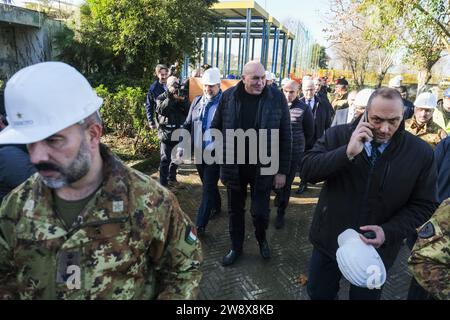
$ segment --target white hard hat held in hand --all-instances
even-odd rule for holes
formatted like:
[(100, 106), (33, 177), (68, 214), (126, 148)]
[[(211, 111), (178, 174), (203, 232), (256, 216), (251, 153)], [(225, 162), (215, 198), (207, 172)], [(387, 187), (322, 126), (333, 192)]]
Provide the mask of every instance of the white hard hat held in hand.
[(0, 144), (27, 144), (42, 140), (68, 127), (81, 121), (97, 111), (104, 101), (96, 93), (84, 76), (71, 66), (61, 62), (43, 62), (22, 69), (12, 76), (6, 84), (5, 93), (5, 108), (9, 125), (0, 134)]
[(374, 247), (366, 244), (360, 238), (359, 233), (352, 229), (347, 229), (339, 235), (337, 240), (339, 245), (336, 255), (338, 266), (344, 277), (353, 285), (360, 287), (372, 289), (376, 288), (378, 289), (383, 285), (386, 280), (386, 270), (383, 261)]

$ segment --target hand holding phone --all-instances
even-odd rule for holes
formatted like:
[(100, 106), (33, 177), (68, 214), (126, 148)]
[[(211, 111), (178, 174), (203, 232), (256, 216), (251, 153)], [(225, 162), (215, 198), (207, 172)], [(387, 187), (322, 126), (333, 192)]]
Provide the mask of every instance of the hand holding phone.
[(373, 134), (372, 130), (374, 129), (372, 125), (368, 122), (366, 122), (367, 116), (367, 112), (365, 112), (361, 118), (356, 128), (353, 132), (347, 147), (346, 153), (349, 160), (353, 160), (354, 157), (360, 153), (361, 153), (364, 148), (364, 142), (373, 140)]

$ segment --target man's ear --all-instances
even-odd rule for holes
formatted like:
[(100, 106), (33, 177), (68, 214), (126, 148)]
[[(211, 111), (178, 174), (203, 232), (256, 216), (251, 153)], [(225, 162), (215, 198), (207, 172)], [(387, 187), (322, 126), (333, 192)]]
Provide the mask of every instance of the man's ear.
[(92, 146), (97, 145), (101, 142), (100, 141), (103, 131), (103, 126), (98, 123), (94, 123), (90, 125), (86, 131), (87, 131), (88, 138), (89, 140), (88, 141)]

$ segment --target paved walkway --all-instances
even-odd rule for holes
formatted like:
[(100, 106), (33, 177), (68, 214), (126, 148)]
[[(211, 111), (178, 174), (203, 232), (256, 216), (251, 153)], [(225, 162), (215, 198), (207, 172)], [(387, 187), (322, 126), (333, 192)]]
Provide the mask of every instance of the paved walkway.
[[(299, 300), (308, 299), (305, 286), (300, 285), (297, 280), (302, 274), (307, 275), (310, 255), (312, 247), (308, 240), (308, 234), (313, 212), (320, 190), (320, 186), (312, 186), (302, 195), (295, 195), (298, 183), (298, 177), (294, 183), (290, 205), (287, 211), (285, 228), (278, 230), (274, 228), (275, 212), (272, 208), (270, 224), (267, 233), (268, 241), (271, 246), (273, 255), (271, 259), (267, 261), (263, 260), (259, 253), (259, 249), (254, 236), (250, 213), (246, 214), (246, 237), (243, 256), (232, 266), (225, 268), (221, 265), (222, 256), (226, 254), (230, 247), (225, 188), (220, 184), (223, 212), (216, 218), (210, 221), (202, 241), (204, 256), (203, 270), (204, 274), (200, 287), (199, 299), (222, 299), (251, 300), (262, 299), (285, 300)], [(201, 183), (194, 166), (184, 165), (179, 171), (178, 179), (182, 186), (175, 191), (182, 208), (194, 221), (201, 195)], [(408, 250), (405, 245), (390, 272), (383, 292), (382, 299), (406, 299), (410, 278), (407, 271), (406, 262), (408, 255)], [(345, 279), (341, 283), (340, 299), (348, 299), (348, 283)]]

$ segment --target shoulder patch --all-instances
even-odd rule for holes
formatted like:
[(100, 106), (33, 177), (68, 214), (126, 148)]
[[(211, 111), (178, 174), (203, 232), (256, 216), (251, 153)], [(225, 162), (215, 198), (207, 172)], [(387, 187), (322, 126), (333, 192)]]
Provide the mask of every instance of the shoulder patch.
[(198, 239), (197, 235), (197, 231), (196, 228), (189, 225), (187, 227), (186, 225), (185, 239), (186, 243), (190, 244), (190, 245), (194, 244), (197, 240)]
[(434, 226), (431, 222), (427, 222), (419, 231), (418, 233), (418, 237), (423, 239), (427, 239), (435, 235), (435, 230)]

